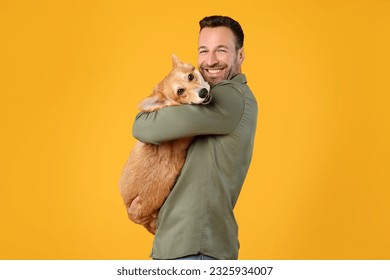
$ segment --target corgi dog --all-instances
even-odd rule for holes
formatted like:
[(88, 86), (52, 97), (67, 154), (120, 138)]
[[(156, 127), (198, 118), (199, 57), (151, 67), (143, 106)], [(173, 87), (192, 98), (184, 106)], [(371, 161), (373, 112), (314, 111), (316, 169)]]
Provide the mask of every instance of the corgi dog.
[[(155, 234), (156, 228), (156, 221), (159, 210), (168, 196), (185, 161), (187, 150), (193, 139), (192, 137), (180, 139), (165, 142), (159, 145), (144, 143), (137, 141), (132, 150), (122, 172), (119, 182), (120, 191), (130, 219), (135, 222), (144, 226), (150, 233)], [(172, 69), (168, 74), (154, 89), (151, 95), (140, 102), (139, 107), (140, 111), (145, 112), (152, 112), (168, 106), (176, 106), (184, 104), (207, 104), (211, 101), (210, 88), (209, 84), (205, 81), (199, 71), (192, 65), (181, 61), (174, 55), (172, 55)]]

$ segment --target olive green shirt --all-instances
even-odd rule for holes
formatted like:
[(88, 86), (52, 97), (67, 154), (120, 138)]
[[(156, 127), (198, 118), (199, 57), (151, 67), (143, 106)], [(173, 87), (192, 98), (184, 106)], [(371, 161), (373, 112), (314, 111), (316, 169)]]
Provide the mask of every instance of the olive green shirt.
[(233, 211), (247, 173), (252, 156), (257, 117), (257, 102), (252, 92), (246, 84), (246, 78), (242, 73), (230, 80), (222, 81), (211, 88), (212, 102), (207, 105), (188, 105), (168, 107), (151, 113), (138, 113), (133, 128), (133, 136), (143, 142), (157, 144), (169, 140), (195, 136), (194, 141), (188, 151), (186, 161), (169, 196), (160, 210), (157, 222), (157, 230), (155, 235), (151, 257), (158, 259), (171, 259), (199, 253), (211, 256), (220, 259), (237, 259), (239, 246), (238, 235), (238, 228)]

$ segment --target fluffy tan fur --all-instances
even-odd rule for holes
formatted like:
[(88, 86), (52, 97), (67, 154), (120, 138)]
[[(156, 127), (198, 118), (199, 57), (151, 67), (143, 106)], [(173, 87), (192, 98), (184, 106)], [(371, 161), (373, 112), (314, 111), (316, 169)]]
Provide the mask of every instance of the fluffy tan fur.
[[(131, 152), (123, 170), (119, 183), (120, 191), (130, 219), (135, 222), (142, 225), (151, 233), (155, 235), (156, 227), (156, 221), (159, 210), (168, 196), (185, 161), (187, 150), (193, 139), (191, 138), (186, 138), (165, 142), (160, 145), (147, 144), (137, 141)], [(152, 112), (168, 106), (175, 106), (183, 104), (206, 104), (210, 101), (209, 86), (195, 67), (190, 64), (181, 62), (174, 54), (172, 57), (173, 67), (171, 71), (155, 88), (152, 94), (141, 102), (139, 106), (140, 110), (144, 112)]]

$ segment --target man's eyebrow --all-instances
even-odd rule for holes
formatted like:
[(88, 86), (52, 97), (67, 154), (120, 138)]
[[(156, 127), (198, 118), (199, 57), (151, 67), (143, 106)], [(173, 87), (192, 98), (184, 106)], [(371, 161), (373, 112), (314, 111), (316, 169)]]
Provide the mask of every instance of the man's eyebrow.
[[(216, 48), (216, 49), (223, 48), (229, 49), (230, 48), (226, 45), (218, 45)], [(199, 46), (198, 50), (201, 49), (209, 49), (205, 46)]]

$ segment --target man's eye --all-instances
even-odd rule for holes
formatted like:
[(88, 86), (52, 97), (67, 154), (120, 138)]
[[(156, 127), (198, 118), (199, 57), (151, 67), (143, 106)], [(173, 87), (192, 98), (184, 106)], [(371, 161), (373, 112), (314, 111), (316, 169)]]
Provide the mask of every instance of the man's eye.
[(181, 88), (177, 90), (177, 94), (180, 95), (182, 95), (185, 91), (185, 89)]
[(188, 77), (189, 81), (192, 81), (194, 79), (194, 75), (193, 74), (189, 74)]

